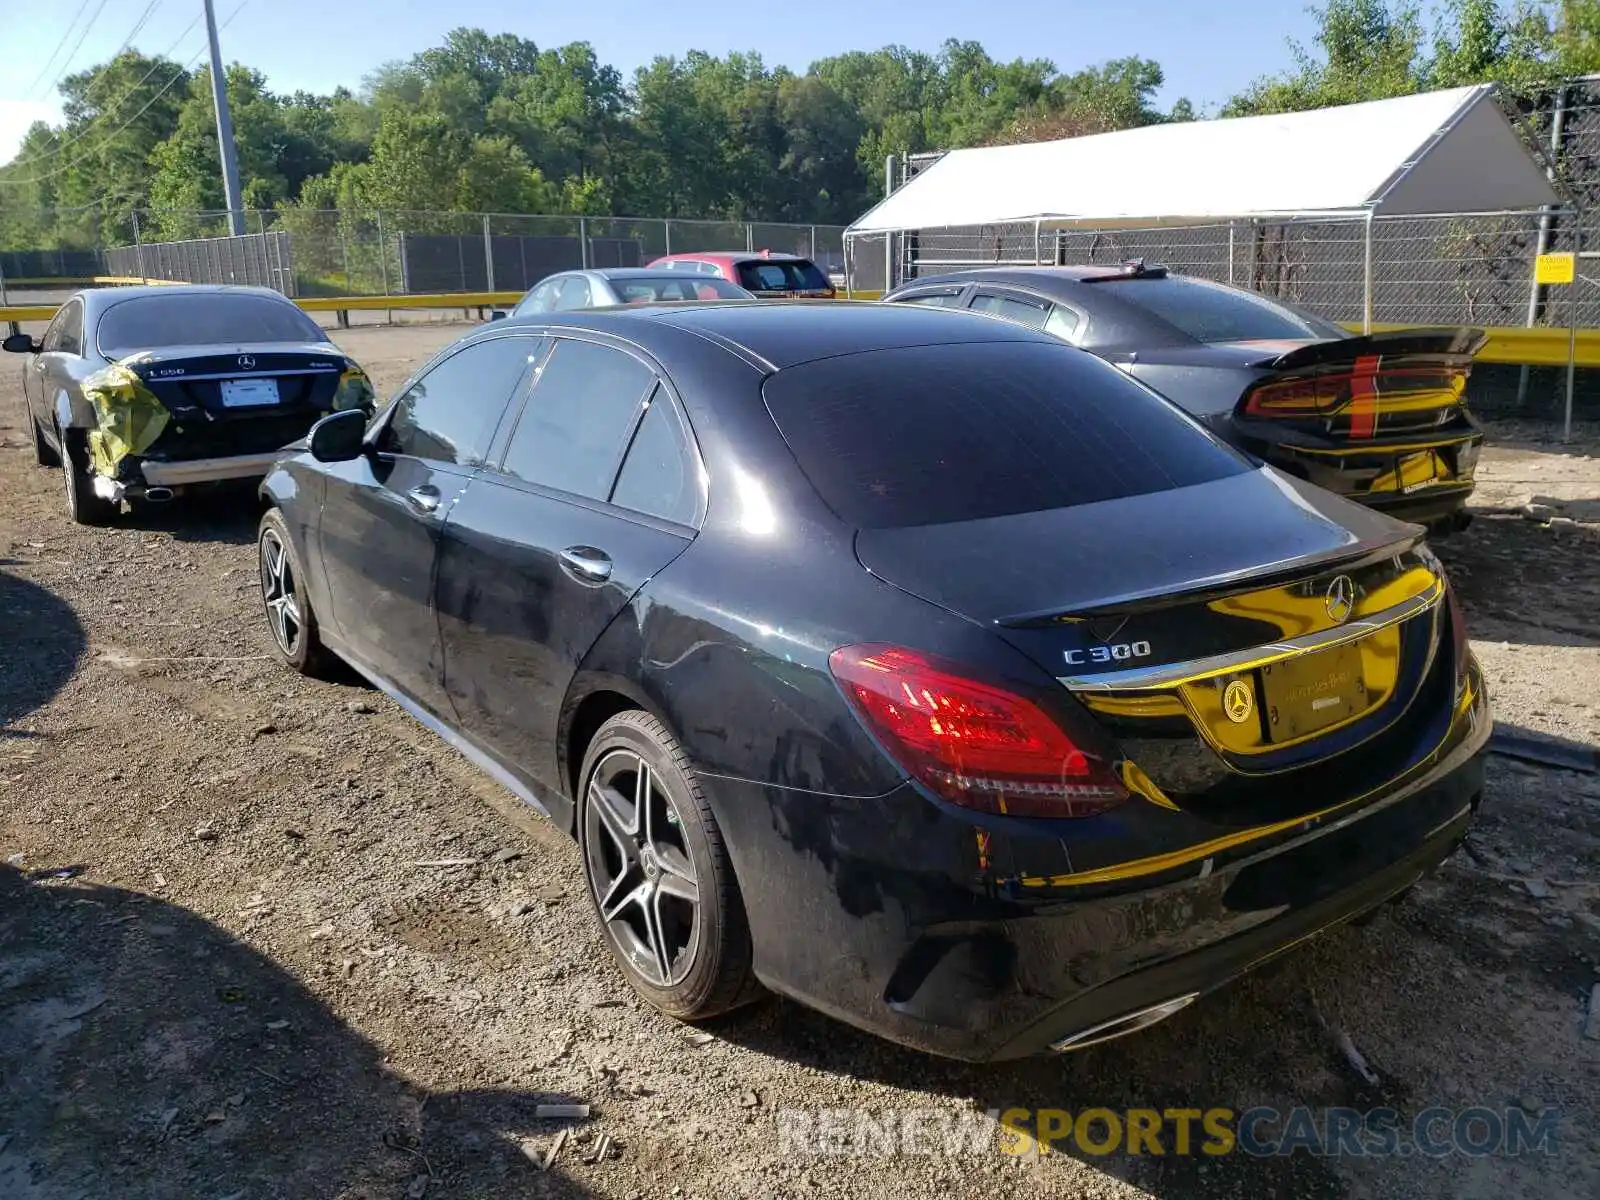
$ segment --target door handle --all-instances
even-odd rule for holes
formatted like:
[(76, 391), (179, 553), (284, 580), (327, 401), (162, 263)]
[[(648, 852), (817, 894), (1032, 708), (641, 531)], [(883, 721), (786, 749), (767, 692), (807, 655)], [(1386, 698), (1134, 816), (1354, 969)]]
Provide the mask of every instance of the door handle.
[(33, 366), (34, 372), (42, 374), (46, 370), (46, 364), (42, 361), (36, 360)]
[(438, 509), (441, 502), (441, 494), (438, 488), (431, 485), (422, 485), (413, 489), (406, 494), (409, 501), (416, 507), (426, 513), (431, 513)]
[(563, 567), (581, 580), (587, 582), (604, 582), (609, 578), (613, 570), (613, 562), (603, 551), (587, 546), (574, 546), (561, 551), (559, 557)]

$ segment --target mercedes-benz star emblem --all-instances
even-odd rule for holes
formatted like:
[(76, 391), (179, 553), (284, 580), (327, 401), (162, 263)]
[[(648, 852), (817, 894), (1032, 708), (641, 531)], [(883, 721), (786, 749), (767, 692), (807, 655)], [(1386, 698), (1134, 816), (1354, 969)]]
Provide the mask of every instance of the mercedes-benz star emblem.
[(239, 356), (237, 362), (240, 368), (246, 370), (253, 370), (256, 366), (256, 359), (252, 356), (247, 354)]
[(1352, 613), (1355, 605), (1355, 585), (1348, 575), (1339, 575), (1333, 579), (1328, 588), (1325, 599), (1327, 615), (1337, 624), (1343, 624)]
[(1224, 711), (1229, 720), (1237, 724), (1242, 724), (1250, 718), (1254, 707), (1254, 698), (1249, 684), (1242, 679), (1235, 679), (1228, 684), (1224, 691), (1223, 700)]

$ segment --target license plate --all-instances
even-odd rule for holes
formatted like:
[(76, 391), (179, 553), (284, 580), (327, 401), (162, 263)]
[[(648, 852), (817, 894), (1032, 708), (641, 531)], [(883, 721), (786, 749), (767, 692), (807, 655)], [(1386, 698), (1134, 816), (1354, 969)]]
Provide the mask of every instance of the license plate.
[(1261, 669), (1269, 739), (1275, 743), (1292, 741), (1356, 716), (1368, 707), (1361, 648), (1353, 643), (1286, 659)]
[(223, 406), (231, 408), (254, 407), (276, 405), (279, 401), (279, 391), (276, 379), (258, 379), (221, 380), (220, 391)]

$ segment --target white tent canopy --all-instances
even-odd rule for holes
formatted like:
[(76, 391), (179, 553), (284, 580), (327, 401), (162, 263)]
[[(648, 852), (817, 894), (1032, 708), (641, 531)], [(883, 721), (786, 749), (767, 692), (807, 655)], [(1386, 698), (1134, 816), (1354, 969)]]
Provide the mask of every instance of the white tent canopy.
[(1298, 113), (1168, 124), (1050, 142), (951, 151), (853, 223), (846, 236), (1023, 222), (1042, 228), (1131, 228), (1247, 218), (1434, 214), (1525, 210), (1562, 203), (1540, 163), (1529, 153), (1492, 96), (1490, 84)]

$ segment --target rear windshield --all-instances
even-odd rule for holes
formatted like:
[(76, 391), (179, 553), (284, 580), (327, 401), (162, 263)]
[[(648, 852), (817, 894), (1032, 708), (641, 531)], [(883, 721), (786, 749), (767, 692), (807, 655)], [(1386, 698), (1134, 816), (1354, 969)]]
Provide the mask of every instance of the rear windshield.
[(1348, 333), (1330, 322), (1296, 311), (1280, 303), (1253, 293), (1177, 276), (1161, 278), (1135, 278), (1094, 282), (1095, 291), (1104, 290), (1121, 300), (1142, 307), (1202, 343), (1255, 340), (1344, 338)]
[(772, 291), (823, 290), (830, 286), (826, 277), (811, 261), (802, 259), (790, 261), (746, 261), (738, 264), (739, 279), (742, 286), (752, 291)]
[(749, 298), (749, 294), (743, 289), (723, 280), (711, 277), (689, 278), (681, 275), (676, 277), (612, 279), (610, 285), (624, 303), (643, 303), (655, 301), (687, 301)]
[(108, 308), (101, 317), (96, 340), (102, 353), (114, 356), (138, 350), (172, 346), (275, 342), (326, 341), (322, 329), (290, 301), (263, 296), (216, 293), (180, 293), (127, 299)]
[(839, 517), (859, 528), (888, 528), (952, 522), (1068, 507), (1189, 486), (1248, 471), (1249, 462), (1200, 431), (1170, 404), (1085, 352), (1060, 344), (1010, 342), (943, 345), (876, 351), (819, 360), (777, 372), (764, 387), (768, 407), (810, 481)]

